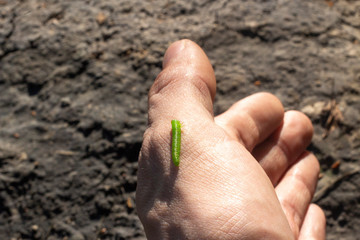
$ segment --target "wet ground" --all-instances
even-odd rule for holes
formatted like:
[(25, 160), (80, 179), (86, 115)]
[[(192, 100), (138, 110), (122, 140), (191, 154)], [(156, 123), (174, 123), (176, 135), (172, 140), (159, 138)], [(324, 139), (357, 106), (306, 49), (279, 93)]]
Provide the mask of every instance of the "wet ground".
[(141, 224), (137, 218), (134, 201), (136, 184), (137, 158), (147, 120), (147, 91), (161, 68), (162, 56), (170, 42), (183, 38), (190, 38), (203, 47), (214, 66), (218, 87), (215, 108), (215, 113), (221, 113), (240, 98), (259, 91), (269, 91), (279, 97), (287, 109), (296, 109), (305, 112), (313, 121), (315, 133), (310, 149), (318, 156), (322, 171), (314, 201), (323, 207), (327, 217), (327, 239), (360, 239), (360, 68), (360, 1), (352, 0), (233, 0), (151, 1), (133, 0), (123, 1), (0, 0), (0, 239), (145, 239)]

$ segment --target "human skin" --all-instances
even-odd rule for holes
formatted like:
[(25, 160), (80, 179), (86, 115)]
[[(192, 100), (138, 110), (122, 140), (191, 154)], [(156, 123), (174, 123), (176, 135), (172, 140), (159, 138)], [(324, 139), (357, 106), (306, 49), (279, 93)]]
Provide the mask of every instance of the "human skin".
[[(325, 218), (321, 209), (311, 202), (315, 189), (319, 172), (319, 165), (315, 156), (305, 150), (312, 138), (313, 129), (310, 120), (300, 112), (294, 111), (285, 112), (281, 103), (274, 95), (267, 93), (254, 94), (237, 102), (221, 115), (214, 117), (213, 108), (216, 86), (214, 71), (206, 55), (199, 46), (189, 40), (181, 40), (172, 44), (165, 53), (162, 70), (149, 92), (149, 124), (145, 133), (139, 159), (138, 180), (136, 199), (138, 215), (143, 224), (148, 239), (223, 239), (325, 239)], [(181, 120), (182, 128), (180, 167), (175, 166), (171, 160), (171, 119)]]

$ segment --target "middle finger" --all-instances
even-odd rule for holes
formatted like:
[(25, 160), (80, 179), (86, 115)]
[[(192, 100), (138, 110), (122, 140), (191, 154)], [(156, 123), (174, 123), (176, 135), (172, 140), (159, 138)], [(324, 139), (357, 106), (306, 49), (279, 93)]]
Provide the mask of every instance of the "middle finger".
[(297, 159), (310, 143), (312, 138), (313, 128), (310, 120), (303, 113), (296, 111), (289, 111), (285, 113), (283, 123), (267, 140), (256, 146), (252, 152), (253, 156), (258, 160), (272, 182), (275, 187), (279, 180), (288, 168), (292, 166)]

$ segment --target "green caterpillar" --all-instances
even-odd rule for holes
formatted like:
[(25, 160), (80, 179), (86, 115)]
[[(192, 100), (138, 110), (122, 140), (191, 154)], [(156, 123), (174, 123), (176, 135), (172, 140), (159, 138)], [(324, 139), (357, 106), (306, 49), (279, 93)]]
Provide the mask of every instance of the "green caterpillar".
[(173, 120), (171, 121), (172, 129), (172, 160), (175, 166), (179, 166), (180, 160), (181, 139), (181, 124), (179, 120)]

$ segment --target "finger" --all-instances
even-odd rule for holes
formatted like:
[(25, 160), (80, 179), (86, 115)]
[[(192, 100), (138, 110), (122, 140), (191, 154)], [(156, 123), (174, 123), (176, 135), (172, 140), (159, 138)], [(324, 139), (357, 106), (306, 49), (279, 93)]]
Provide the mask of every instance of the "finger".
[(229, 134), (239, 141), (250, 151), (254, 148), (254, 146), (267, 138), (274, 130), (278, 128), (282, 121), (284, 113), (283, 107), (278, 98), (271, 94), (267, 93), (257, 93), (241, 100), (236, 103), (228, 110), (214, 119), (216, 123), (224, 128)]
[(303, 223), (300, 231), (299, 240), (325, 240), (326, 232), (326, 219), (324, 213), (320, 207), (315, 204), (311, 204), (308, 209)]
[(252, 153), (254, 157), (258, 160), (272, 182), (274, 186), (275, 186), (286, 170), (297, 160), (299, 156), (306, 148), (310, 144), (313, 132), (312, 122), (302, 113), (297, 111), (289, 111), (285, 113), (283, 123), (267, 140), (255, 147)]
[(289, 222), (291, 228), (296, 237), (298, 237), (300, 228), (304, 219), (307, 210), (313, 196), (318, 178), (319, 170), (319, 165), (318, 161), (315, 156), (305, 151), (300, 157), (296, 163), (288, 170), (275, 189), (284, 212)]
[(215, 96), (216, 83), (213, 69), (206, 55), (198, 45), (189, 40), (181, 40), (172, 44), (165, 53), (163, 64), (163, 70), (158, 76), (149, 92), (149, 123), (151, 124), (159, 120), (183, 119), (192, 118), (196, 113), (197, 119), (212, 118), (213, 100)]

